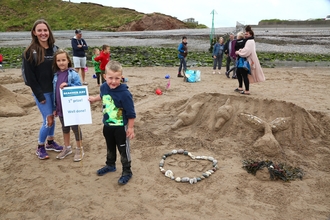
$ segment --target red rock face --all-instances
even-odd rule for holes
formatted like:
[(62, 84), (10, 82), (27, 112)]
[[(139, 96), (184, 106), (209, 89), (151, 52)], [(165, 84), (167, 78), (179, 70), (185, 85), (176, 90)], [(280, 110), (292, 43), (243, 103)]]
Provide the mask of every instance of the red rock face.
[(149, 14), (144, 16), (141, 20), (137, 21), (134, 21), (126, 25), (120, 27), (117, 31), (136, 31), (155, 30), (165, 30), (178, 29), (187, 28), (186, 24), (183, 22), (173, 17), (168, 16), (156, 13), (152, 13), (154, 14)]

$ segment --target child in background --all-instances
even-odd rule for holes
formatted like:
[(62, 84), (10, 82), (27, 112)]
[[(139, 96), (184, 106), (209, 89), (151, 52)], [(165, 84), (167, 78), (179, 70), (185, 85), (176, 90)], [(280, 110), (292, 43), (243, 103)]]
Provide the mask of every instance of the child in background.
[(105, 81), (104, 77), (105, 71), (105, 67), (109, 61), (111, 56), (110, 51), (110, 46), (108, 45), (104, 45), (102, 46), (102, 50), (100, 54), (100, 55), (94, 58), (95, 61), (100, 62), (100, 68), (102, 76), (101, 79), (102, 77), (102, 83), (106, 82)]
[[(247, 83), (248, 85), (248, 77), (243, 74), (242, 75), (242, 70), (238, 70), (236, 67), (236, 70), (237, 74), (236, 74), (239, 85), (234, 91), (238, 92), (242, 92), (243, 90), (243, 80), (246, 86)], [(235, 52), (239, 50), (244, 48), (247, 40), (243, 38), (245, 37), (243, 32), (238, 32), (237, 34), (237, 38), (235, 46)], [(239, 55), (236, 55), (236, 63), (240, 57)], [(242, 76), (244, 75), (244, 77)]]
[(3, 56), (4, 55), (0, 54), (0, 70), (2, 68)]
[(126, 184), (132, 177), (131, 165), (130, 146), (129, 139), (134, 138), (134, 120), (136, 117), (132, 95), (128, 89), (127, 84), (121, 84), (123, 70), (121, 64), (116, 61), (109, 61), (106, 66), (105, 77), (106, 83), (103, 83), (100, 88), (100, 95), (96, 96), (89, 96), (89, 102), (102, 101), (103, 103), (103, 134), (105, 138), (107, 147), (107, 152), (106, 165), (97, 171), (97, 175), (101, 176), (109, 172), (116, 172), (116, 146), (120, 154), (120, 158), (122, 165), (122, 174), (118, 181), (120, 185)]
[(81, 130), (79, 125), (65, 126), (64, 121), (62, 109), (62, 105), (60, 95), (60, 89), (70, 86), (81, 86), (81, 83), (79, 75), (72, 67), (72, 63), (68, 53), (60, 48), (54, 55), (53, 66), (54, 71), (56, 71), (54, 77), (53, 81), (54, 95), (55, 104), (56, 108), (54, 112), (54, 116), (59, 116), (60, 121), (62, 125), (63, 137), (65, 145), (62, 152), (55, 158), (60, 159), (64, 159), (68, 155), (72, 153), (70, 142), (70, 127), (73, 132), (75, 136), (76, 141), (76, 145), (77, 145), (74, 157), (74, 161), (80, 161), (83, 159), (84, 153), (82, 145), (82, 135)]
[(100, 86), (100, 78), (101, 76), (100, 63), (94, 60), (95, 57), (99, 56), (100, 52), (98, 48), (94, 48), (93, 51), (92, 62), (94, 66), (95, 73), (97, 78), (97, 85)]

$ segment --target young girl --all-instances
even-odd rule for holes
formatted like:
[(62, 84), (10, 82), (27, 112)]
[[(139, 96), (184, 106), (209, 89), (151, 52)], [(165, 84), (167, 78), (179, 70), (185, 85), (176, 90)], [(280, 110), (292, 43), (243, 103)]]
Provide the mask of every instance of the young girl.
[(59, 117), (62, 127), (64, 142), (65, 145), (62, 152), (57, 156), (57, 159), (64, 159), (68, 155), (72, 153), (70, 142), (70, 128), (74, 133), (76, 141), (76, 145), (77, 145), (74, 157), (74, 161), (80, 161), (83, 159), (84, 153), (82, 145), (82, 135), (81, 130), (79, 125), (67, 126), (64, 125), (64, 121), (62, 109), (62, 105), (60, 95), (60, 89), (69, 86), (81, 86), (81, 83), (79, 75), (72, 67), (72, 63), (70, 59), (69, 55), (65, 50), (60, 49), (55, 53), (54, 57), (53, 68), (55, 72), (54, 79), (53, 78), (54, 97), (56, 109), (54, 112), (54, 115)]
[(102, 83), (106, 82), (105, 81), (104, 77), (105, 73), (105, 68), (110, 59), (111, 55), (110, 54), (110, 46), (108, 45), (104, 45), (102, 46), (102, 50), (100, 54), (100, 55), (94, 58), (95, 61), (100, 62), (100, 68), (102, 76)]
[(92, 62), (94, 66), (95, 73), (97, 78), (97, 84), (99, 88), (100, 84), (100, 78), (101, 76), (100, 63), (94, 60), (94, 58), (99, 56), (100, 52), (101, 51), (97, 48), (94, 48), (93, 51)]

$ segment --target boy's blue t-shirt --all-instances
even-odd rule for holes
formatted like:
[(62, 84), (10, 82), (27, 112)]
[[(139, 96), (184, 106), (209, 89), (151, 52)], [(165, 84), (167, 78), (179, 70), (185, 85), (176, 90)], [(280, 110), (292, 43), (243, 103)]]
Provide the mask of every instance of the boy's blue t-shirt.
[(103, 121), (104, 125), (109, 126), (123, 126), (127, 124), (129, 119), (136, 118), (136, 116), (132, 94), (130, 93), (126, 84), (122, 84), (116, 88), (112, 89), (105, 83), (103, 83), (100, 88), (100, 94), (103, 104)]

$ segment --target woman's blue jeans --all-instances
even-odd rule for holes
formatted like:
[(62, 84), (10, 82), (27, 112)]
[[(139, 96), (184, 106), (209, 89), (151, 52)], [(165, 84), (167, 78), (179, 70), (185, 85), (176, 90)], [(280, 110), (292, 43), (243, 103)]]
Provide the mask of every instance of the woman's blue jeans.
[(43, 119), (43, 122), (39, 132), (38, 143), (40, 145), (44, 144), (48, 136), (49, 137), (54, 137), (55, 125), (55, 119), (52, 121), (54, 121), (53, 125), (49, 127), (48, 124), (47, 120), (47, 116), (52, 116), (53, 114), (53, 106), (54, 100), (53, 93), (44, 93), (44, 95), (46, 99), (46, 103), (43, 104), (39, 102), (35, 96), (34, 94), (33, 96), (41, 114)]

